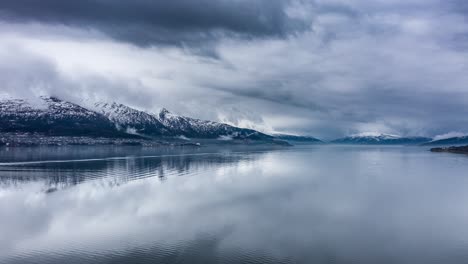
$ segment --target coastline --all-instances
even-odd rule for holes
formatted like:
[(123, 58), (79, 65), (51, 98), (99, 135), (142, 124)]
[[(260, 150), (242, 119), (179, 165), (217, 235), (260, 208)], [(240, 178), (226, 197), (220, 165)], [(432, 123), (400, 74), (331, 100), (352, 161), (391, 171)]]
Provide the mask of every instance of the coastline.
[(69, 136), (57, 135), (47, 135), (39, 133), (0, 133), (0, 147), (10, 147), (8, 148), (21, 147), (50, 146), (130, 146), (153, 147), (175, 147), (179, 146), (184, 147), (197, 147), (213, 145), (263, 145), (286, 146), (292, 146), (288, 142), (280, 140), (248, 140), (250, 139), (236, 140), (206, 139), (200, 138), (186, 139), (169, 137), (153, 138), (138, 136), (126, 138), (122, 137)]
[(447, 153), (464, 154), (468, 154), (468, 145), (466, 146), (459, 146), (441, 147), (431, 148), (430, 151), (433, 152), (443, 152)]

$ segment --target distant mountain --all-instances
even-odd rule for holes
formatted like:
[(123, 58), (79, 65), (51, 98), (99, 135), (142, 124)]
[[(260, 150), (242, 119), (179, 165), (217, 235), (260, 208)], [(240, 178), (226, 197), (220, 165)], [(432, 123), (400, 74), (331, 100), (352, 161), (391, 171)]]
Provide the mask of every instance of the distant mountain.
[(468, 145), (468, 136), (463, 136), (459, 137), (454, 137), (436, 140), (431, 141), (424, 144), (425, 145)]
[(0, 132), (13, 132), (36, 133), (53, 136), (86, 136), (109, 137), (131, 137), (170, 138), (182, 138), (217, 139), (225, 141), (232, 140), (260, 140), (275, 141), (275, 138), (254, 130), (235, 127), (227, 124), (201, 120), (172, 114), (164, 108), (159, 114), (153, 114), (131, 108), (122, 104), (99, 102), (88, 108), (53, 97), (44, 97), (33, 103), (19, 99), (10, 99), (0, 100)]
[(284, 134), (273, 134), (274, 137), (280, 140), (283, 140), (291, 143), (314, 144), (324, 143), (324, 142), (314, 137), (308, 136), (303, 136)]
[(358, 134), (360, 135), (355, 135), (342, 138), (331, 141), (330, 143), (337, 144), (345, 144), (378, 145), (416, 145), (425, 143), (431, 141), (431, 138), (421, 137), (402, 137), (394, 135), (386, 134)]

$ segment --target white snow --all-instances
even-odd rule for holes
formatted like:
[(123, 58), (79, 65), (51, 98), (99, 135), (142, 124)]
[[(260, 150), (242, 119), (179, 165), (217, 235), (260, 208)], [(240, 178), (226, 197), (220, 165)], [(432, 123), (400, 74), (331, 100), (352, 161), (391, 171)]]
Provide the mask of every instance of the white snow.
[(152, 124), (159, 125), (157, 117), (154, 116), (143, 111), (140, 111), (122, 104), (119, 104), (114, 102), (110, 103), (106, 102), (98, 102), (93, 105), (93, 110), (106, 116), (109, 120), (122, 127), (133, 128), (132, 125), (139, 124)]

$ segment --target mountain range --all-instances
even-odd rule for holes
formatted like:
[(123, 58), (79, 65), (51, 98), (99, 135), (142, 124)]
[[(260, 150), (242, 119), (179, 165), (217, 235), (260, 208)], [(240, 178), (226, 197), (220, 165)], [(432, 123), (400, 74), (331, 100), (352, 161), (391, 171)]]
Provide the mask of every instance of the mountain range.
[(365, 133), (363, 134), (354, 135), (334, 140), (329, 143), (336, 144), (350, 144), (373, 145), (417, 145), (429, 142), (433, 139), (425, 137), (403, 137), (396, 135), (387, 134), (371, 133)]
[(122, 104), (98, 102), (91, 107), (86, 107), (53, 97), (42, 97), (38, 100), (33, 102), (20, 99), (6, 99), (0, 101), (0, 132), (7, 133), (39, 133), (49, 136), (91, 136), (125, 138), (135, 138), (139, 137), (154, 138), (176, 138), (187, 139), (192, 138), (230, 140), (254, 140), (275, 141), (275, 137), (250, 129), (240, 128), (226, 124), (187, 117), (174, 114), (163, 108), (158, 114), (154, 114), (138, 110)]
[[(393, 145), (457, 145), (468, 144), (468, 136), (456, 137), (435, 140), (425, 137), (403, 137), (395, 135), (376, 133), (366, 133), (349, 136), (325, 142), (311, 136), (306, 136), (283, 134), (275, 134), (269, 135), (255, 130), (237, 127), (222, 123), (198, 119), (174, 114), (164, 108), (157, 113), (152, 113), (135, 109), (125, 105), (113, 102), (106, 102), (88, 103), (84, 106), (54, 97), (41, 97), (37, 100), (11, 99), (0, 99), (0, 131), (5, 139), (5, 134), (12, 138), (22, 134), (23, 139), (28, 139), (28, 134), (41, 135), (51, 137), (76, 137), (134, 139), (148, 139), (190, 141), (190, 139), (208, 139), (220, 142), (268, 142), (278, 144), (321, 144), (325, 143), (338, 144)], [(28, 141), (33, 142), (37, 139), (30, 137)], [(55, 139), (56, 143), (62, 139)]]

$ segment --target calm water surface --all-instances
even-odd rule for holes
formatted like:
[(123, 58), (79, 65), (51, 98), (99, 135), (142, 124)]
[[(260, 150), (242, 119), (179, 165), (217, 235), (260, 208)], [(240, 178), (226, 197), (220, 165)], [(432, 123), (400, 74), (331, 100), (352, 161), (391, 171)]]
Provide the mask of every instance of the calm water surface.
[(184, 149), (158, 150), (131, 148), (75, 147), (54, 148), (0, 149), (0, 263), (204, 263), (464, 263), (468, 263), (468, 156), (430, 152), (420, 147), (381, 147), (314, 146), (277, 149)]

